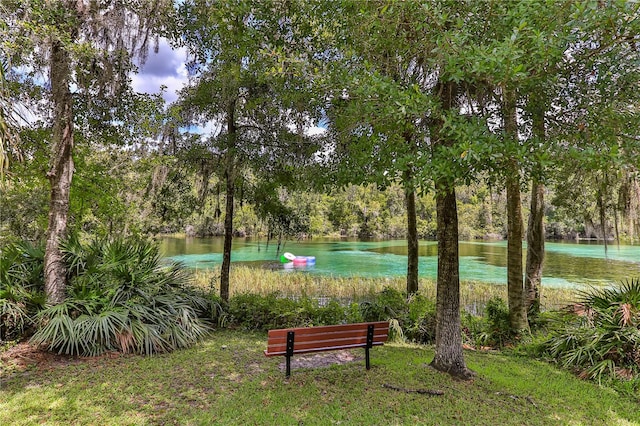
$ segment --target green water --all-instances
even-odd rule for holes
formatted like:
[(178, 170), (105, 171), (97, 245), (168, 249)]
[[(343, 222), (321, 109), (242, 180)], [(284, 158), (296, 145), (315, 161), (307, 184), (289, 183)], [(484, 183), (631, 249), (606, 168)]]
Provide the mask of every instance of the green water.
[[(236, 238), (233, 243), (232, 261), (256, 266), (277, 269), (288, 272), (295, 268), (284, 268), (277, 260), (282, 252), (290, 252), (299, 256), (316, 256), (316, 265), (294, 269), (305, 273), (338, 276), (392, 277), (406, 275), (407, 249), (405, 240), (366, 241), (319, 239), (308, 241), (287, 241), (277, 254), (277, 244), (272, 241), (267, 247), (266, 241)], [(551, 287), (572, 287), (588, 285), (605, 285), (618, 282), (627, 278), (640, 277), (640, 246), (609, 246), (606, 256), (604, 246), (596, 244), (558, 243), (547, 242), (542, 284)], [(506, 241), (496, 242), (460, 242), (460, 272), (462, 280), (474, 280), (506, 284)], [(176, 238), (166, 237), (161, 240), (161, 251), (165, 256), (195, 268), (208, 268), (220, 265), (222, 258), (223, 238)], [(437, 269), (437, 242), (421, 240), (419, 265), (420, 277), (435, 278)]]

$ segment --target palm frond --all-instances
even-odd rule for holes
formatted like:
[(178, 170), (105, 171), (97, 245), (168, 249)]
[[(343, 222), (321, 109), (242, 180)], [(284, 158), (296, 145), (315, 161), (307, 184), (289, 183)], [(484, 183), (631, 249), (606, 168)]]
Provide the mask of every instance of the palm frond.
[(30, 342), (37, 345), (42, 345), (52, 350), (58, 350), (58, 353), (64, 353), (70, 355), (79, 353), (79, 344), (78, 337), (74, 332), (74, 324), (73, 319), (59, 310), (60, 314), (53, 316), (32, 336)]
[(581, 370), (585, 377), (600, 381), (605, 377), (615, 377), (618, 371), (637, 371), (640, 351), (640, 279), (629, 279), (615, 287), (600, 289), (592, 289), (581, 294), (579, 302), (589, 314), (578, 316), (570, 316), (557, 329), (546, 344), (547, 353), (565, 368)]
[[(116, 350), (128, 353), (151, 354), (170, 351), (192, 345), (203, 338), (211, 328), (209, 322), (201, 317), (206, 315), (209, 308), (209, 301), (184, 285), (189, 276), (180, 264), (162, 264), (157, 246), (149, 241), (120, 239), (100, 240), (85, 243), (76, 237), (72, 237), (63, 243), (64, 258), (68, 268), (70, 281), (67, 300), (60, 304), (44, 308), (35, 317), (38, 328), (31, 341), (56, 352), (75, 355), (98, 355), (107, 351)], [(0, 257), (0, 265), (10, 265), (10, 271), (2, 271), (3, 276), (8, 275), (22, 276), (32, 265), (42, 265), (40, 250), (27, 246), (16, 246)], [(7, 298), (24, 299), (23, 295), (13, 296), (23, 287), (0, 287), (0, 295), (5, 294)]]
[(86, 315), (78, 318), (75, 322), (75, 327), (83, 343), (82, 355), (96, 356), (108, 351), (117, 349), (118, 334), (128, 328), (128, 319), (125, 313), (119, 310), (107, 310), (90, 316)]
[(0, 293), (0, 341), (7, 340), (11, 337), (16, 337), (20, 335), (24, 329), (25, 324), (32, 322), (24, 305), (14, 300), (4, 299)]

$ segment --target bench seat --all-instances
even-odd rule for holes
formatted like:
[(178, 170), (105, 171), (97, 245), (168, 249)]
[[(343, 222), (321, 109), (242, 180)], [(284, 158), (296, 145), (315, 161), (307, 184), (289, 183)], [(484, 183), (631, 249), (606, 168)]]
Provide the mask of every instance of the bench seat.
[(286, 356), (287, 376), (290, 377), (290, 359), (295, 354), (303, 354), (317, 352), (358, 348), (364, 348), (366, 357), (366, 368), (370, 369), (369, 354), (369, 349), (374, 346), (383, 345), (388, 339), (389, 323), (385, 321), (376, 322), (309, 327), (269, 330), (267, 348), (264, 352), (266, 356)]

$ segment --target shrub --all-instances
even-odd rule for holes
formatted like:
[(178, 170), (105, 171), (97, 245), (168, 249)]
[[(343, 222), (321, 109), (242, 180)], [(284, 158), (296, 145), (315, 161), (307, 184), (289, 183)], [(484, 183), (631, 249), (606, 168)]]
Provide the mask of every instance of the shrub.
[(317, 299), (305, 297), (296, 300), (283, 297), (277, 292), (265, 296), (254, 294), (243, 294), (232, 297), (229, 304), (230, 324), (252, 330), (267, 330), (277, 328), (285, 328), (337, 324), (351, 322), (353, 306), (344, 307), (336, 300), (329, 301), (325, 306), (319, 306)]
[(250, 330), (264, 330), (270, 328), (276, 323), (275, 319), (277, 316), (275, 304), (277, 303), (277, 293), (265, 296), (254, 294), (242, 294), (232, 297), (229, 303), (229, 312), (231, 324), (237, 325)]
[(390, 337), (404, 339), (420, 343), (429, 343), (435, 341), (436, 320), (435, 305), (433, 301), (420, 294), (412, 294), (407, 298), (405, 294), (393, 288), (388, 287), (376, 294), (371, 300), (364, 301), (360, 305), (361, 316), (363, 321), (392, 321), (392, 327), (390, 327)]
[(564, 318), (545, 345), (547, 353), (561, 366), (577, 371), (583, 376), (600, 381), (604, 378), (612, 378), (616, 377), (629, 378), (634, 377), (640, 370), (640, 279), (631, 279), (614, 288), (596, 289), (583, 293), (572, 309), (567, 312)]
[(44, 263), (44, 248), (40, 245), (34, 245), (29, 242), (25, 241), (11, 244), (4, 248), (0, 254), (0, 341), (3, 341), (20, 338), (33, 324), (31, 317), (45, 305), (43, 267)]
[(359, 323), (364, 322), (364, 318), (363, 318), (360, 304), (355, 302), (351, 302), (345, 309), (346, 323)]
[(508, 343), (513, 339), (514, 335), (511, 329), (509, 318), (509, 310), (506, 303), (502, 298), (495, 296), (488, 301), (485, 307), (486, 326), (487, 328), (481, 339), (484, 345), (488, 346), (501, 347)]
[(364, 322), (383, 321), (390, 321), (389, 337), (392, 339), (404, 339), (404, 331), (407, 327), (408, 321), (408, 307), (405, 295), (399, 291), (390, 287), (386, 287), (380, 292), (375, 294), (372, 300), (366, 300), (360, 304), (360, 309), (362, 318)]
[(360, 308), (363, 320), (367, 322), (374, 321), (385, 321), (391, 319), (401, 319), (405, 317), (407, 313), (407, 305), (406, 298), (403, 293), (391, 287), (387, 287), (380, 292), (375, 294), (373, 299), (365, 301), (360, 304)]
[(407, 303), (407, 314), (403, 325), (405, 338), (418, 343), (430, 343), (435, 341), (436, 323), (436, 318), (435, 303), (420, 294), (411, 295)]
[(348, 322), (347, 308), (343, 307), (337, 300), (331, 300), (324, 306), (317, 309), (313, 318), (313, 325), (328, 325), (346, 323)]
[(220, 327), (224, 327), (228, 324), (229, 318), (227, 302), (226, 304), (219, 295), (215, 294), (211, 291), (208, 297), (209, 304), (209, 308), (206, 316)]
[(31, 322), (27, 311), (23, 303), (12, 298), (15, 297), (6, 290), (0, 290), (0, 342), (7, 341), (18, 338), (23, 334), (25, 326)]
[[(407, 328), (413, 330), (410, 338), (420, 341), (428, 341), (418, 335), (422, 334), (433, 335), (435, 314), (433, 303), (422, 296), (414, 296), (408, 304), (401, 292), (391, 289), (386, 289), (369, 300), (359, 304), (354, 302), (345, 306), (336, 300), (330, 300), (321, 307), (316, 299), (304, 296), (298, 299), (289, 299), (276, 292), (265, 296), (249, 293), (233, 296), (230, 301), (228, 311), (229, 325), (242, 327), (251, 330), (264, 330), (280, 328), (312, 326), (375, 321), (394, 320), (398, 330)], [(424, 321), (426, 317), (431, 319), (427, 320), (429, 324), (428, 331), (421, 330), (411, 325), (415, 322)]]
[(187, 347), (201, 339), (209, 331), (209, 325), (203, 318), (209, 305), (206, 299), (186, 287), (188, 276), (180, 264), (163, 264), (156, 245), (148, 241), (119, 239), (96, 241), (85, 245), (73, 237), (63, 245), (64, 258), (68, 268), (69, 285), (67, 289), (67, 299), (61, 304), (48, 307), (39, 312), (36, 317), (38, 329), (30, 341), (59, 353), (78, 355), (98, 355), (107, 351), (120, 351), (126, 353), (152, 354)]
[(489, 327), (486, 318), (474, 315), (468, 312), (464, 311), (461, 314), (461, 325), (463, 342), (474, 347), (482, 347), (487, 345), (488, 334), (487, 331)]
[(21, 241), (7, 246), (2, 249), (0, 259), (0, 288), (13, 287), (19, 286), (26, 291), (43, 291), (44, 279), (44, 246), (41, 244), (35, 245), (27, 241)]

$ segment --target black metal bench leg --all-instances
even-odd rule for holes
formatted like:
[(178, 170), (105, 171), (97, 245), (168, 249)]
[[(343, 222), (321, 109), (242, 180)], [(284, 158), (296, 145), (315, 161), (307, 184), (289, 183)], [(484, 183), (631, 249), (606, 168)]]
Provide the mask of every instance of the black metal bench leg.
[(289, 331), (287, 334), (286, 358), (286, 377), (289, 378), (291, 373), (291, 357), (293, 356), (294, 346), (294, 334), (296, 334), (292, 331)]
[(373, 345), (374, 330), (374, 326), (373, 324), (369, 324), (367, 328), (367, 337), (365, 349), (366, 369), (369, 370), (370, 368), (370, 349)]
[(366, 369), (369, 370), (370, 370), (370, 354), (369, 347), (365, 347), (365, 351)]

